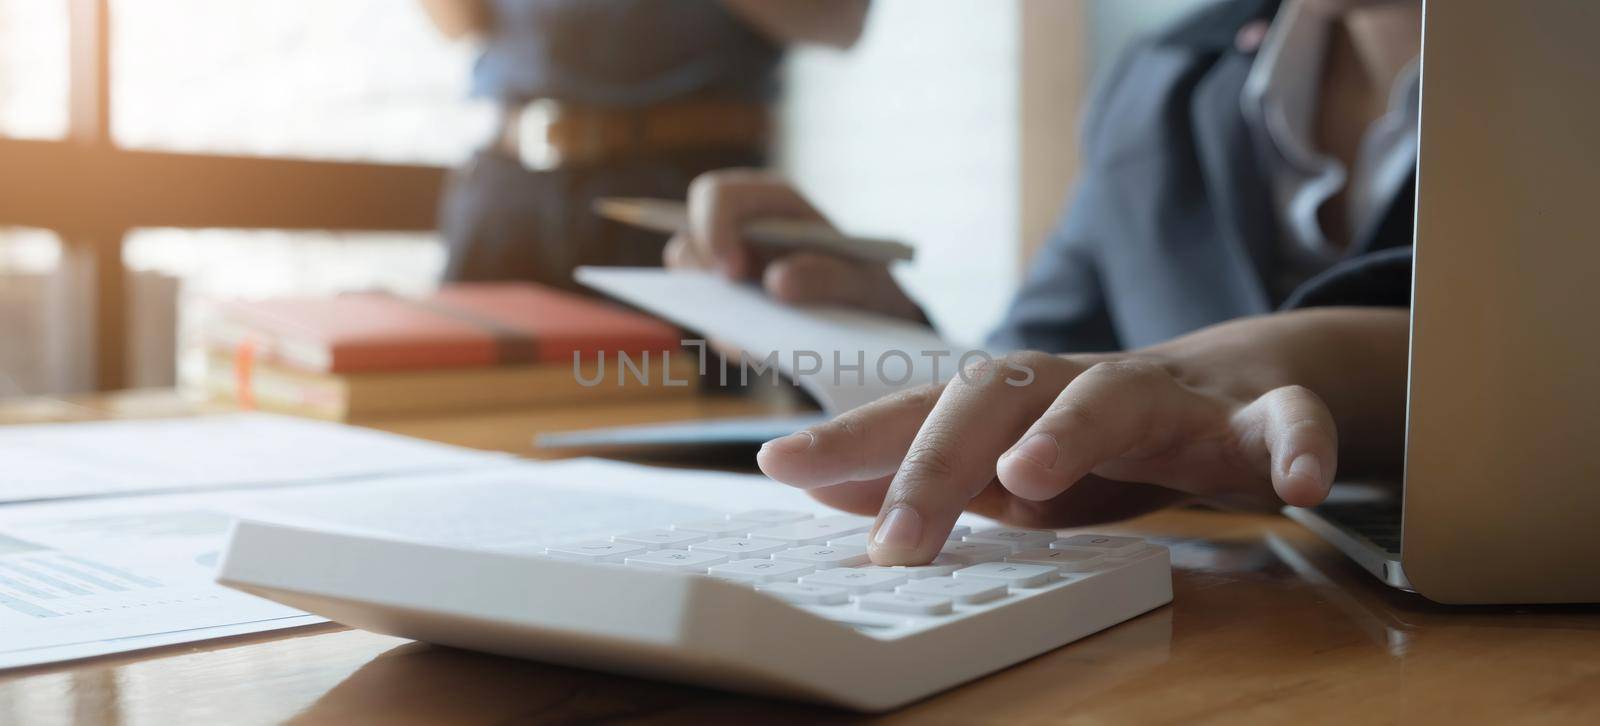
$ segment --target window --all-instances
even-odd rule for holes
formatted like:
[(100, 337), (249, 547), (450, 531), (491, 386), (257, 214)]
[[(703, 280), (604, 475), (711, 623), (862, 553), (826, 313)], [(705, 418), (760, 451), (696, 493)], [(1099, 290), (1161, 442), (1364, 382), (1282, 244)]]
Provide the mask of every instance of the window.
[(81, 324), (75, 329), (68, 322), (75, 312), (72, 297), (64, 284), (67, 274), (63, 271), (61, 242), (55, 233), (40, 229), (0, 227), (0, 398), (81, 389), (88, 386), (90, 371), (73, 354), (82, 349)]
[[(52, 316), (29, 336), (6, 337), (36, 365), (65, 344), (66, 358), (89, 372), (70, 381), (41, 384), (46, 392), (170, 382), (178, 316), (175, 302), (217, 291), (266, 295), (377, 287), (412, 292), (433, 284), (443, 257), (431, 229), (444, 167), (463, 158), (487, 136), (494, 121), (492, 105), (467, 98), (473, 48), (437, 37), (416, 2), (385, 0), (0, 0), (0, 281), (10, 291), (27, 275), (49, 294), (5, 293), (32, 302), (18, 320), (33, 321), (40, 310)], [(49, 331), (71, 331), (62, 341), (44, 340)], [(53, 231), (7, 232), (23, 226)], [(93, 113), (105, 99), (105, 117)]]
[(468, 101), (469, 74), (474, 52), (468, 44), (450, 43), (437, 34), (414, 0), (116, 0), (112, 1), (112, 135), (123, 148), (315, 158), (454, 164), (485, 138), (494, 119), (492, 106)]
[(0, 136), (33, 139), (60, 139), (67, 131), (68, 105), (67, 53), (68, 43), (66, 3), (36, 0), (0, 0)]

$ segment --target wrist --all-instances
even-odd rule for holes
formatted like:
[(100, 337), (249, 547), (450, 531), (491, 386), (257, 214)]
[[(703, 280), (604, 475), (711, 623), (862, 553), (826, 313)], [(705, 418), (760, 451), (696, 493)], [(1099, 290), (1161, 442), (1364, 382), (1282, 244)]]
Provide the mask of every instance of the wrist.
[(1346, 474), (1398, 473), (1403, 454), (1409, 323), (1409, 311), (1401, 308), (1324, 308), (1272, 314), (1223, 323), (1138, 352), (1162, 363), (1182, 384), (1219, 393), (1245, 404), (1283, 386), (1304, 386), (1322, 399), (1332, 413), (1340, 436), (1340, 471)]

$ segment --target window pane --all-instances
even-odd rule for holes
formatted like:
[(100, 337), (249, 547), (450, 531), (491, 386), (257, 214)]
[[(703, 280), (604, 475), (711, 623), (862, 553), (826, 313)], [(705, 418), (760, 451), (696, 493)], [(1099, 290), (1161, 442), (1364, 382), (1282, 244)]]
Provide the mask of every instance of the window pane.
[(68, 123), (68, 47), (66, 2), (59, 0), (0, 0), (0, 136), (24, 138), (60, 138), (65, 136)]
[(468, 77), (474, 52), (469, 45), (448, 42), (435, 32), (416, 2), (408, 0), (112, 0), (113, 138), (127, 147), (295, 157), (441, 163), (459, 161), (488, 134), (493, 118), (488, 103), (468, 101)]
[(37, 229), (0, 227), (0, 275), (45, 274), (55, 271), (59, 265), (61, 254), (60, 241), (54, 233)]
[(54, 233), (37, 229), (0, 228), (0, 397), (69, 392), (86, 389), (92, 372), (85, 367), (87, 345), (81, 300), (61, 263), (61, 244)]
[(266, 230), (203, 230), (143, 229), (130, 232), (125, 245), (125, 260), (130, 271), (155, 271), (183, 278), (187, 295), (249, 297), (329, 294), (351, 290), (380, 289), (403, 294), (421, 294), (434, 288), (444, 265), (444, 250), (432, 233), (344, 233)]

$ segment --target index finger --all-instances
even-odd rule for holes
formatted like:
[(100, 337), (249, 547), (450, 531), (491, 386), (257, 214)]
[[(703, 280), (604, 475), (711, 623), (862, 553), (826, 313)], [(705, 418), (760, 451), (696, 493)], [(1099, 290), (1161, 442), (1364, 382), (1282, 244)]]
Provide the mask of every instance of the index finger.
[[(950, 383), (912, 442), (889, 487), (877, 522), (869, 538), (871, 558), (879, 565), (905, 565), (926, 563), (938, 554), (961, 511), (995, 478), (997, 460), (1023, 428), (1045, 408), (1076, 369), (1059, 365), (1060, 360), (1041, 354), (1016, 354), (967, 372)], [(1032, 371), (1030, 385), (1016, 385), (1024, 377), (1017, 372)]]

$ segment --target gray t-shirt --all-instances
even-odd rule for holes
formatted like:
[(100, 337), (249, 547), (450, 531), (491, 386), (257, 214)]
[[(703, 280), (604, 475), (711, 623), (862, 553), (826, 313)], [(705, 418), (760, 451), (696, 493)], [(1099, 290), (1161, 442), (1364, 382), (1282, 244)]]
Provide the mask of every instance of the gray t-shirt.
[(768, 100), (776, 90), (776, 71), (783, 50), (745, 24), (715, 0), (490, 0), (491, 27), (474, 73), (475, 94), (510, 101), (548, 98), (602, 106), (642, 106), (695, 95), (751, 100)]

